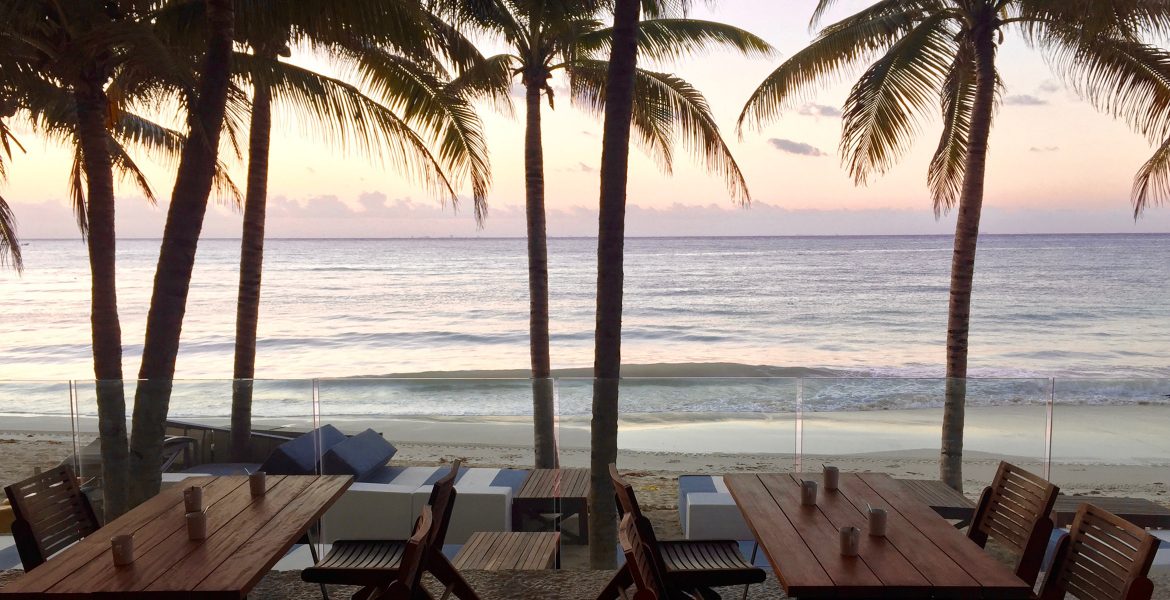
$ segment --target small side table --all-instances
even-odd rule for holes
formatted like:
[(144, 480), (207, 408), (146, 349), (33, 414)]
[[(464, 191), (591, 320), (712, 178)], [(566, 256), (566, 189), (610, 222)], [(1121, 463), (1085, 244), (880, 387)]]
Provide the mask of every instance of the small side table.
[(534, 469), (513, 499), (512, 508), (512, 526), (515, 531), (536, 531), (547, 530), (550, 519), (553, 531), (561, 531), (561, 522), (574, 515), (578, 516), (579, 528), (576, 536), (562, 531), (565, 536), (580, 544), (588, 543), (588, 494), (590, 475), (588, 468), (566, 468), (561, 469)]
[(453, 564), (458, 570), (545, 570), (559, 567), (559, 544), (560, 534), (556, 532), (477, 532), (472, 535), (455, 556)]

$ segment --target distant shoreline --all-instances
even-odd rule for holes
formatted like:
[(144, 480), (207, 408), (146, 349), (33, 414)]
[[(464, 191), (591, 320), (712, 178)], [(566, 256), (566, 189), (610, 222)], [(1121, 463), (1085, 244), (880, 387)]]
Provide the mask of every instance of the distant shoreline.
[[(952, 238), (951, 234), (843, 234), (841, 235), (744, 235), (740, 236), (722, 235), (672, 235), (650, 236), (626, 236), (627, 240), (716, 239), (871, 239), (894, 238)], [(357, 241), (438, 241), (443, 240), (460, 241), (525, 240), (525, 236), (428, 236), (406, 237), (295, 237), (268, 236), (267, 240), (304, 241), (325, 241), (334, 240)], [(1170, 232), (1120, 232), (1098, 233), (989, 233), (983, 232), (979, 237), (1110, 237), (1119, 236), (1134, 237), (1138, 236), (1147, 237), (1170, 236)], [(27, 238), (22, 240), (22, 244), (37, 242), (78, 241), (81, 238)], [(596, 240), (596, 236), (549, 236), (549, 240)], [(138, 237), (126, 236), (118, 239), (129, 241), (162, 241), (157, 237)], [(240, 241), (238, 237), (204, 237), (200, 241)]]

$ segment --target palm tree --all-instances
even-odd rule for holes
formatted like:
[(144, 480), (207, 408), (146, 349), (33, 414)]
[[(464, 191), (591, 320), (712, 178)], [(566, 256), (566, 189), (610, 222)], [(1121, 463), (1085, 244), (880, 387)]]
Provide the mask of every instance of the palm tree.
[[(232, 411), (232, 453), (235, 461), (245, 462), (248, 450), (263, 258), (272, 103), (274, 99), (290, 105), (299, 113), (300, 120), (328, 130), (330, 140), (352, 145), (369, 155), (390, 155), (406, 173), (418, 174), (446, 200), (455, 205), (457, 198), (447, 172), (470, 177), (477, 218), (484, 216), (490, 169), (482, 126), (469, 102), (442, 81), (441, 59), (427, 46), (433, 39), (453, 30), (436, 17), (406, 3), (395, 5), (402, 11), (403, 27), (387, 28), (393, 33), (363, 40), (347, 28), (341, 35), (327, 28), (314, 28), (312, 22), (293, 25), (299, 15), (311, 16), (313, 21), (328, 17), (320, 13), (304, 14), (300, 2), (260, 2), (267, 23), (282, 23), (273, 31), (245, 22), (252, 53), (237, 53), (241, 77), (249, 82), (253, 90), (248, 161), (248, 182), (244, 213), (236, 329)], [(290, 54), (288, 43), (299, 44), (330, 55), (363, 76), (363, 87), (378, 98), (345, 81), (279, 61)], [(372, 0), (334, 1), (326, 5), (335, 23), (362, 19)], [(463, 39), (439, 41), (459, 66), (483, 58), (466, 52), (475, 48)], [(440, 146), (439, 158), (430, 152), (422, 139), (424, 135)], [(282, 19), (273, 19), (275, 11), (286, 11)], [(402, 109), (406, 116), (398, 116), (389, 106)]]
[(129, 505), (134, 506), (157, 494), (160, 484), (159, 468), (171, 387), (198, 239), (214, 181), (221, 131), (223, 127), (231, 78), (234, 23), (233, 0), (207, 0), (206, 47), (199, 79), (188, 115), (188, 135), (182, 151), (167, 217), (147, 320), (143, 356), (135, 399), (130, 447), (130, 468)]
[[(530, 362), (534, 396), (534, 442), (537, 467), (553, 467), (557, 462), (553, 424), (553, 396), (550, 376), (548, 282), (541, 106), (545, 99), (553, 109), (555, 93), (549, 82), (554, 73), (562, 72), (567, 79), (572, 103), (598, 116), (606, 109), (608, 62), (604, 59), (615, 38), (615, 29), (604, 26), (598, 15), (606, 3), (596, 0), (573, 0), (546, 2), (539, 0), (483, 0), (465, 12), (469, 23), (506, 41), (511, 51), (486, 58), (481, 66), (472, 69), (460, 79), (461, 83), (496, 100), (505, 99), (513, 77), (519, 76), (525, 91), (526, 122), (525, 139), (525, 169), (529, 291)], [(724, 142), (704, 97), (686, 81), (667, 73), (638, 68), (635, 72), (632, 126), (640, 142), (668, 173), (672, 168), (674, 143), (680, 141), (703, 159), (709, 169), (724, 177), (734, 197), (747, 203), (748, 191), (736, 162)], [(639, 50), (647, 60), (663, 62), (718, 45), (748, 55), (768, 55), (773, 49), (763, 40), (738, 28), (719, 23), (683, 18), (657, 18), (644, 21), (638, 34)]]
[[(761, 127), (808, 94), (811, 87), (855, 66), (870, 63), (845, 101), (841, 152), (852, 177), (859, 185), (893, 165), (909, 146), (923, 114), (941, 100), (944, 132), (927, 174), (937, 216), (958, 205), (951, 274), (946, 357), (946, 386), (939, 476), (956, 490), (962, 487), (962, 439), (966, 386), (970, 307), (989, 138), (1000, 82), (995, 58), (1006, 31), (1017, 29), (1030, 46), (1046, 51), (1056, 72), (1075, 83), (1074, 88), (1110, 113), (1126, 117), (1139, 131), (1166, 140), (1170, 121), (1167, 87), (1170, 63), (1164, 51), (1140, 41), (1139, 34), (1147, 29), (1164, 33), (1170, 23), (1170, 4), (1150, 2), (1102, 2), (1098, 0), (880, 0), (862, 11), (824, 28), (807, 48), (792, 56), (762, 82), (746, 103), (739, 120), (740, 130), (747, 124)], [(814, 28), (835, 1), (820, 0), (812, 19)]]
[(589, 517), (594, 525), (590, 532), (590, 559), (592, 568), (608, 568), (614, 560), (611, 540), (616, 537), (616, 506), (607, 500), (614, 494), (608, 475), (608, 465), (617, 461), (617, 425), (619, 392), (622, 306), (624, 285), (624, 234), (629, 148), (637, 66), (639, 23), (639, 0), (617, 0), (614, 9), (614, 33), (608, 72), (600, 179), (601, 185), (599, 212), (597, 304), (596, 317), (594, 381), (591, 431), (591, 470), (590, 505), (596, 512)]
[[(126, 509), (127, 443), (121, 358), (122, 351), (115, 282), (114, 182), (117, 174), (135, 184), (151, 203), (154, 194), (126, 147), (132, 146), (165, 161), (176, 156), (184, 136), (134, 113), (135, 105), (152, 104), (163, 85), (185, 85), (189, 71), (171, 60), (153, 33), (149, 17), (157, 7), (147, 2), (67, 3), (22, 0), (0, 4), (0, 50), (7, 58), (0, 72), (0, 87), (6, 96), (7, 114), (22, 111), (38, 133), (74, 148), (74, 162), (70, 177), (70, 194), (81, 231), (87, 242), (92, 281), (91, 324), (103, 470), (104, 507), (108, 516), (116, 516)], [(214, 175), (230, 186), (221, 169)]]

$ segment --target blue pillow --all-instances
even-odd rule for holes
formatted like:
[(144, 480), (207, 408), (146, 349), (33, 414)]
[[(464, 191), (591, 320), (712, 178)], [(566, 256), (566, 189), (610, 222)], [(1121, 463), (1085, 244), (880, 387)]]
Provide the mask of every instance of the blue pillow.
[(330, 448), (321, 459), (322, 474), (344, 474), (353, 475), (358, 481), (362, 481), (386, 465), (396, 452), (396, 448), (373, 429), (368, 429)]
[[(334, 427), (327, 424), (316, 430), (311, 431), (278, 446), (260, 466), (260, 470), (277, 475), (314, 475), (319, 451), (323, 452), (347, 440), (346, 436)], [(317, 441), (319, 435), (320, 448)]]

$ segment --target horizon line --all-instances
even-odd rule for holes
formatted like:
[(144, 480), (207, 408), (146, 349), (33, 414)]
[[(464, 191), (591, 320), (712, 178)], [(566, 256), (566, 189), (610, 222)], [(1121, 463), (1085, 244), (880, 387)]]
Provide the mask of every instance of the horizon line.
[[(905, 233), (903, 234), (841, 234), (771, 235), (650, 235), (624, 236), (626, 240), (635, 239), (773, 239), (777, 238), (800, 239), (835, 238), (893, 238), (906, 237), (929, 238), (953, 238), (954, 234), (946, 233), (921, 234), (917, 233)], [(495, 236), (439, 235), (441, 236), (331, 237), (309, 237), (265, 236), (266, 240), (313, 241), (332, 240), (365, 241), (455, 240), (525, 240), (527, 236)], [(1047, 232), (1025, 233), (1005, 233), (981, 232), (979, 237), (1094, 237), (1117, 236), (1163, 236), (1170, 235), (1170, 231), (1158, 232), (1119, 232), (1082, 232), (1060, 233)], [(82, 237), (46, 237), (21, 239), (21, 245), (34, 241), (84, 241)], [(547, 239), (568, 240), (596, 240), (598, 236), (547, 236)], [(140, 237), (128, 236), (116, 238), (121, 241), (162, 241), (163, 237)], [(205, 237), (200, 241), (238, 241), (242, 237)]]

